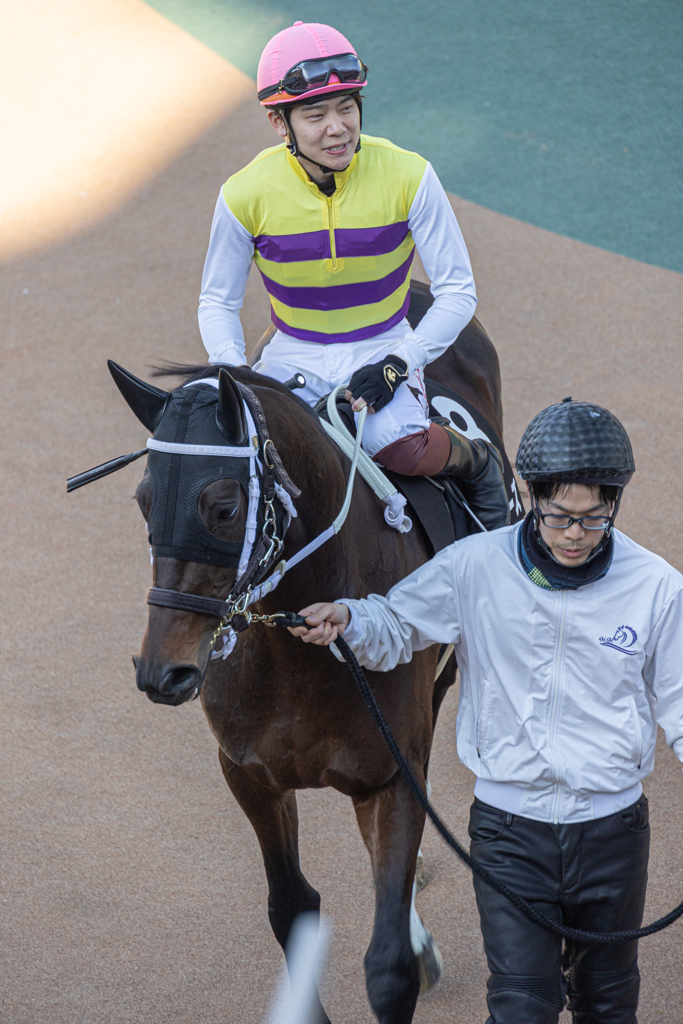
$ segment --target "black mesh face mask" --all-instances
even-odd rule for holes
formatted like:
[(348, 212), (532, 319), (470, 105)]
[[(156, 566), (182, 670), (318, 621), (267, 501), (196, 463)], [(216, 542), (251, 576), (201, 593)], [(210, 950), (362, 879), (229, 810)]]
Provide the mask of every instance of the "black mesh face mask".
[[(193, 454), (168, 453), (152, 449), (148, 452), (148, 464), (154, 487), (152, 507), (148, 522), (149, 540), (154, 555), (233, 568), (238, 567), (244, 544), (244, 537), (237, 542), (222, 541), (207, 530), (200, 518), (198, 504), (201, 493), (208, 484), (223, 478), (237, 479), (246, 497), (249, 493), (249, 480), (253, 463), (251, 458)], [(162, 418), (154, 434), (154, 441), (182, 444), (225, 447), (231, 445), (219, 428), (216, 419), (218, 392), (213, 386), (200, 384), (180, 389), (171, 394)], [(263, 526), (263, 513), (259, 507), (257, 530)]]
[[(148, 524), (148, 535), (154, 556), (237, 569), (238, 597), (260, 582), (283, 548), (285, 533), (297, 513), (292, 501), (301, 493), (286, 472), (267, 427), (264, 412), (257, 395), (222, 368), (217, 377), (196, 380), (169, 394), (139, 379), (109, 359), (109, 369), (123, 397), (143, 425), (154, 435), (143, 449), (117, 458), (68, 479), (67, 491), (75, 490), (148, 454), (148, 469), (154, 486)], [(230, 518), (247, 504), (243, 534), (239, 540), (224, 540), (205, 526), (200, 513), (225, 534), (218, 521)], [(229, 499), (219, 486), (202, 502), (204, 489), (219, 481), (229, 482)], [(299, 388), (305, 384), (302, 375), (295, 375), (290, 384)], [(241, 515), (234, 522), (238, 533)]]

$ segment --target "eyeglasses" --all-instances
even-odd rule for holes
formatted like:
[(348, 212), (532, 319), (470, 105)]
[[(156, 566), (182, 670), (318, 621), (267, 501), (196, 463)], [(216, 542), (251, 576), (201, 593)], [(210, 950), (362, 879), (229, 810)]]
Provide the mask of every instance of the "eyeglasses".
[(336, 75), (341, 84), (361, 84), (366, 81), (368, 68), (354, 53), (337, 55), (302, 61), (292, 67), (278, 84), (259, 91), (258, 98), (262, 100), (283, 90), (293, 96), (301, 95), (310, 89), (327, 85), (332, 74)]
[(576, 518), (567, 515), (549, 514), (543, 514), (537, 511), (538, 518), (548, 527), (552, 529), (569, 529), (574, 523), (578, 523), (584, 530), (607, 530), (611, 524), (611, 516), (585, 516)]

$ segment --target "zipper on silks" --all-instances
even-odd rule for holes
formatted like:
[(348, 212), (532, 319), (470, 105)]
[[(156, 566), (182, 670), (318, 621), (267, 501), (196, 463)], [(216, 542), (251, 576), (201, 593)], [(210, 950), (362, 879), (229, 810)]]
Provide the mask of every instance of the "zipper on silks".
[(556, 786), (553, 813), (553, 823), (558, 825), (559, 821), (560, 791), (561, 787), (560, 779), (559, 758), (557, 751), (556, 740), (561, 673), (563, 664), (567, 605), (567, 591), (562, 591), (561, 602), (560, 628), (554, 668), (554, 679), (553, 702), (551, 710), (550, 735), (550, 743), (554, 758), (555, 780)]
[(336, 250), (336, 242), (334, 229), (333, 206), (336, 192), (334, 196), (328, 197), (324, 197), (327, 207), (328, 231), (329, 235), (332, 269), (335, 270), (338, 268), (338, 264)]

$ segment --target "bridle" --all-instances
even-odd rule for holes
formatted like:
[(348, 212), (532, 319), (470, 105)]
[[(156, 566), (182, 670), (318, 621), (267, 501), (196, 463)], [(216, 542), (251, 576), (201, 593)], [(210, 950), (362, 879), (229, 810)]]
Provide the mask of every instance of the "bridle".
[[(213, 658), (227, 658), (234, 648), (237, 635), (257, 621), (269, 626), (282, 625), (286, 614), (262, 615), (248, 609), (276, 588), (286, 573), (337, 533), (348, 515), (367, 409), (361, 410), (344, 503), (334, 522), (288, 561), (284, 559), (275, 564), (284, 547), (285, 535), (291, 519), (298, 515), (292, 501), (302, 494), (285, 470), (274, 442), (270, 436), (265, 415), (259, 399), (247, 385), (237, 383), (245, 404), (251, 444), (245, 447), (226, 448), (212, 446), (159, 442), (152, 438), (147, 441), (147, 448), (187, 455), (212, 454), (252, 459), (245, 541), (249, 540), (249, 530), (255, 528), (259, 511), (263, 511), (263, 524), (259, 537), (252, 540), (248, 557), (242, 556), (235, 583), (226, 600), (167, 588), (151, 587), (145, 596), (149, 605), (210, 616), (220, 620), (210, 639), (209, 656), (193, 698), (198, 696)], [(275, 505), (277, 499), (286, 512), (279, 531)], [(214, 377), (189, 383), (219, 386)], [(215, 646), (221, 635), (224, 639), (222, 649), (216, 651)], [(333, 392), (332, 401), (344, 389), (343, 385)]]
[[(348, 516), (367, 412), (367, 407), (359, 413), (356, 438), (344, 452), (352, 459), (343, 504), (333, 523), (287, 560), (281, 557), (288, 527), (297, 514), (293, 501), (301, 493), (288, 475), (269, 432), (261, 402), (251, 388), (235, 380), (222, 368), (218, 377), (190, 380), (180, 392), (165, 393), (134, 377), (118, 365), (109, 360), (110, 371), (123, 396), (142, 423), (156, 435), (147, 439), (145, 448), (107, 462), (67, 479), (67, 493), (117, 471), (146, 454), (175, 457), (168, 471), (166, 485), (173, 476), (173, 488), (166, 487), (160, 508), (164, 509), (161, 527), (157, 532), (153, 503), (148, 519), (153, 560), (157, 556), (237, 567), (235, 582), (226, 600), (154, 585), (147, 593), (147, 604), (174, 610), (206, 615), (219, 620), (209, 643), (209, 656), (194, 696), (198, 695), (213, 657), (227, 658), (235, 646), (237, 634), (247, 629), (253, 621), (271, 625), (300, 625), (294, 613), (258, 614), (248, 609), (276, 589), (283, 576), (339, 532)], [(249, 460), (249, 467), (232, 475), (201, 470), (197, 483), (229, 477), (237, 480), (249, 492), (245, 530), (240, 556), (225, 544), (214, 537), (217, 547), (207, 549), (208, 530), (181, 512), (181, 518), (186, 520), (181, 540), (174, 543), (174, 517), (177, 506), (181, 456), (198, 456), (211, 463), (213, 458)], [(224, 401), (239, 399), (243, 426), (232, 446), (223, 444), (224, 438), (233, 436), (216, 421), (213, 443), (185, 443), (193, 396), (181, 398), (182, 390), (205, 384), (219, 391), (219, 409)], [(401, 516), (394, 522), (396, 510), (390, 501), (388, 523), (399, 530), (407, 517)], [(328, 398), (328, 414), (347, 385), (337, 387)], [(306, 386), (303, 374), (295, 374), (287, 384), (290, 389)], [(176, 418), (166, 430), (161, 429), (167, 412)], [(169, 404), (172, 399), (179, 400), (174, 414)], [(224, 645), (216, 652), (215, 645), (222, 635)]]
[[(226, 601), (167, 588), (151, 587), (147, 595), (147, 604), (218, 617), (222, 620), (230, 620), (236, 632), (249, 625), (244, 615), (249, 597), (274, 563), (284, 546), (284, 537), (292, 517), (297, 515), (293, 502), (301, 493), (286, 472), (268, 429), (264, 411), (256, 394), (246, 385), (238, 384), (246, 407), (250, 445), (237, 447), (160, 442), (151, 437), (146, 444), (149, 449), (182, 455), (210, 455), (249, 458), (251, 463), (245, 545), (233, 588)], [(279, 530), (275, 504), (277, 499), (286, 512)], [(255, 530), (260, 511), (263, 521), (260, 536), (249, 538), (249, 532)], [(214, 379), (207, 378), (190, 384), (214, 384)]]

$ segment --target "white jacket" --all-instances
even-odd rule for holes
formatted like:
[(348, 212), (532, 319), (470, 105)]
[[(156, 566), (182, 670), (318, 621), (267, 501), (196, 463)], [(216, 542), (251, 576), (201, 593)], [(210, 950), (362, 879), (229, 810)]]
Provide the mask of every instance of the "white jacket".
[(341, 599), (353, 612), (345, 636), (362, 665), (383, 672), (411, 659), (413, 652), (435, 643), (454, 643), (461, 676), (456, 743), (461, 761), (479, 778), (474, 793), (490, 803), (537, 820), (559, 822), (585, 821), (609, 813), (638, 798), (641, 780), (653, 771), (657, 722), (664, 729), (668, 744), (683, 761), (683, 576), (665, 561), (616, 530), (613, 562), (605, 578), (574, 591), (547, 591), (532, 583), (519, 563), (517, 550), (519, 524), (452, 544), (389, 591), (386, 597), (375, 595), (360, 601)]

